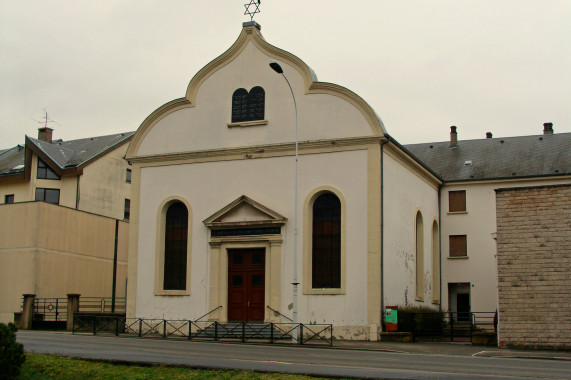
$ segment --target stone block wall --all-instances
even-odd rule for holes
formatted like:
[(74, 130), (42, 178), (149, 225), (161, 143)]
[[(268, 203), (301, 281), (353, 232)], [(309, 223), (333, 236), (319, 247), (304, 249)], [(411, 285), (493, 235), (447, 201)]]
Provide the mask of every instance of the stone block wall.
[(498, 290), (499, 310), (499, 347), (518, 347), (564, 349), (571, 349), (571, 184), (565, 185), (504, 189), (496, 189), (497, 239)]

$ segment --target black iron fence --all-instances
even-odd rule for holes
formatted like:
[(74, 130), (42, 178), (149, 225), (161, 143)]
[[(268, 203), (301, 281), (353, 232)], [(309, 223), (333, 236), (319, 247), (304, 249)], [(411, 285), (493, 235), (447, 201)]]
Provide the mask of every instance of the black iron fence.
[(487, 333), (494, 334), (497, 330), (497, 312), (431, 312), (429, 313), (398, 313), (398, 329), (402, 332), (412, 332), (414, 340), (424, 339), (433, 340), (447, 340), (454, 341), (462, 340), (471, 341), (475, 333)]
[(65, 322), (67, 319), (67, 298), (37, 298), (34, 300), (33, 311), (33, 321), (48, 321)]
[(302, 344), (315, 344), (333, 346), (333, 326), (329, 324), (275, 323), (248, 323), (244, 322), (230, 323), (221, 323), (214, 321), (170, 320), (160, 319), (127, 318), (120, 316), (91, 314), (93, 315), (79, 314), (74, 316), (73, 323), (73, 334), (113, 334), (117, 336), (121, 335), (144, 338), (174, 338), (190, 340), (228, 340), (246, 342), (252, 340), (273, 343), (284, 342)]

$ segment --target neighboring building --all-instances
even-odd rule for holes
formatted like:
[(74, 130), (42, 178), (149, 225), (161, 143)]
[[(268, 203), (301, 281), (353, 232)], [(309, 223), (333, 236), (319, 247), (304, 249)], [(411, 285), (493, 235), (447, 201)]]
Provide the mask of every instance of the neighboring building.
[[(186, 96), (161, 106), (142, 123), (129, 146), (127, 158), (133, 165), (131, 232), (129, 260), (128, 317), (179, 319), (196, 319), (208, 313), (206, 319), (223, 322), (227, 320), (281, 322), (293, 317), (292, 292), (296, 213), (299, 224), (297, 250), (299, 322), (332, 324), (337, 338), (378, 340), (384, 305), (423, 305), (437, 309), (439, 300), (438, 257), (438, 189), (441, 183), (438, 177), (386, 134), (382, 122), (368, 104), (355, 93), (334, 84), (318, 82), (314, 72), (297, 57), (265, 42), (256, 23), (246, 23), (234, 46), (199, 71), (188, 85)], [(295, 95), (299, 126), (299, 193), (295, 203), (296, 114), (289, 86), (268, 64), (278, 59)]]
[(38, 139), (26, 136), (25, 145), (20, 145), (0, 153), (0, 203), (17, 203), (31, 201), (43, 201), (118, 219), (124, 219), (129, 214), (126, 208), (130, 195), (130, 165), (123, 159), (133, 132), (66, 141), (58, 140), (52, 141), (53, 130), (49, 128), (40, 128)]
[(20, 311), (22, 294), (35, 294), (41, 298), (66, 297), (66, 293), (78, 293), (88, 297), (125, 297), (128, 224), (130, 205), (130, 166), (123, 158), (133, 132), (70, 141), (52, 140), (52, 128), (41, 128), (38, 140), (26, 136), (25, 145), (0, 151), (0, 221), (2, 225), (0, 233), (0, 322), (13, 321), (15, 312)]
[(500, 347), (528, 347), (570, 350), (571, 344), (571, 184), (501, 189), (496, 190), (497, 202), (497, 218), (498, 228), (497, 235), (499, 284), (498, 288), (499, 302), (499, 327), (498, 340)]
[(442, 285), (442, 309), (453, 311), (493, 312), (497, 310), (498, 276), (496, 262), (496, 190), (506, 188), (567, 184), (571, 183), (571, 133), (553, 134), (553, 125), (545, 122), (543, 135), (497, 138), (493, 138), (489, 132), (486, 139), (470, 140), (458, 140), (456, 127), (452, 127), (450, 142), (425, 143), (405, 146), (408, 150), (433, 170), (445, 182), (440, 190)]

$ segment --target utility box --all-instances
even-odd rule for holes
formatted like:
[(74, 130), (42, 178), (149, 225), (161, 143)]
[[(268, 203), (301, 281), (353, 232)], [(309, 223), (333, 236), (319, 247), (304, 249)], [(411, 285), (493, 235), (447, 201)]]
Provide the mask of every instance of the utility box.
[(394, 332), (398, 331), (398, 307), (396, 306), (387, 306), (385, 310), (385, 323), (386, 331), (390, 332)]

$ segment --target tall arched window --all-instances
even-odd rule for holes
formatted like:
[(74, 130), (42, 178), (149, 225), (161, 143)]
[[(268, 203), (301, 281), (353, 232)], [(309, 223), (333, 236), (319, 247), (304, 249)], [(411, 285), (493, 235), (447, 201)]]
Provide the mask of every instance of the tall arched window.
[(166, 213), (165, 230), (164, 270), (164, 290), (186, 290), (187, 266), (188, 217), (188, 211), (185, 205), (180, 202), (176, 202), (170, 205)]
[(242, 88), (235, 90), (232, 96), (232, 123), (236, 123), (250, 121), (263, 120), (265, 113), (265, 92), (263, 88), (259, 86), (254, 86), (249, 93), (246, 89)]
[(419, 210), (416, 215), (415, 240), (415, 245), (416, 277), (416, 300), (424, 300), (424, 243), (423, 220), (422, 215)]
[(439, 232), (438, 224), (434, 220), (432, 231), (432, 297), (433, 303), (440, 303), (440, 255)]
[(313, 208), (312, 239), (312, 288), (341, 288), (341, 204), (339, 199), (335, 194), (327, 192), (321, 195), (314, 201)]

